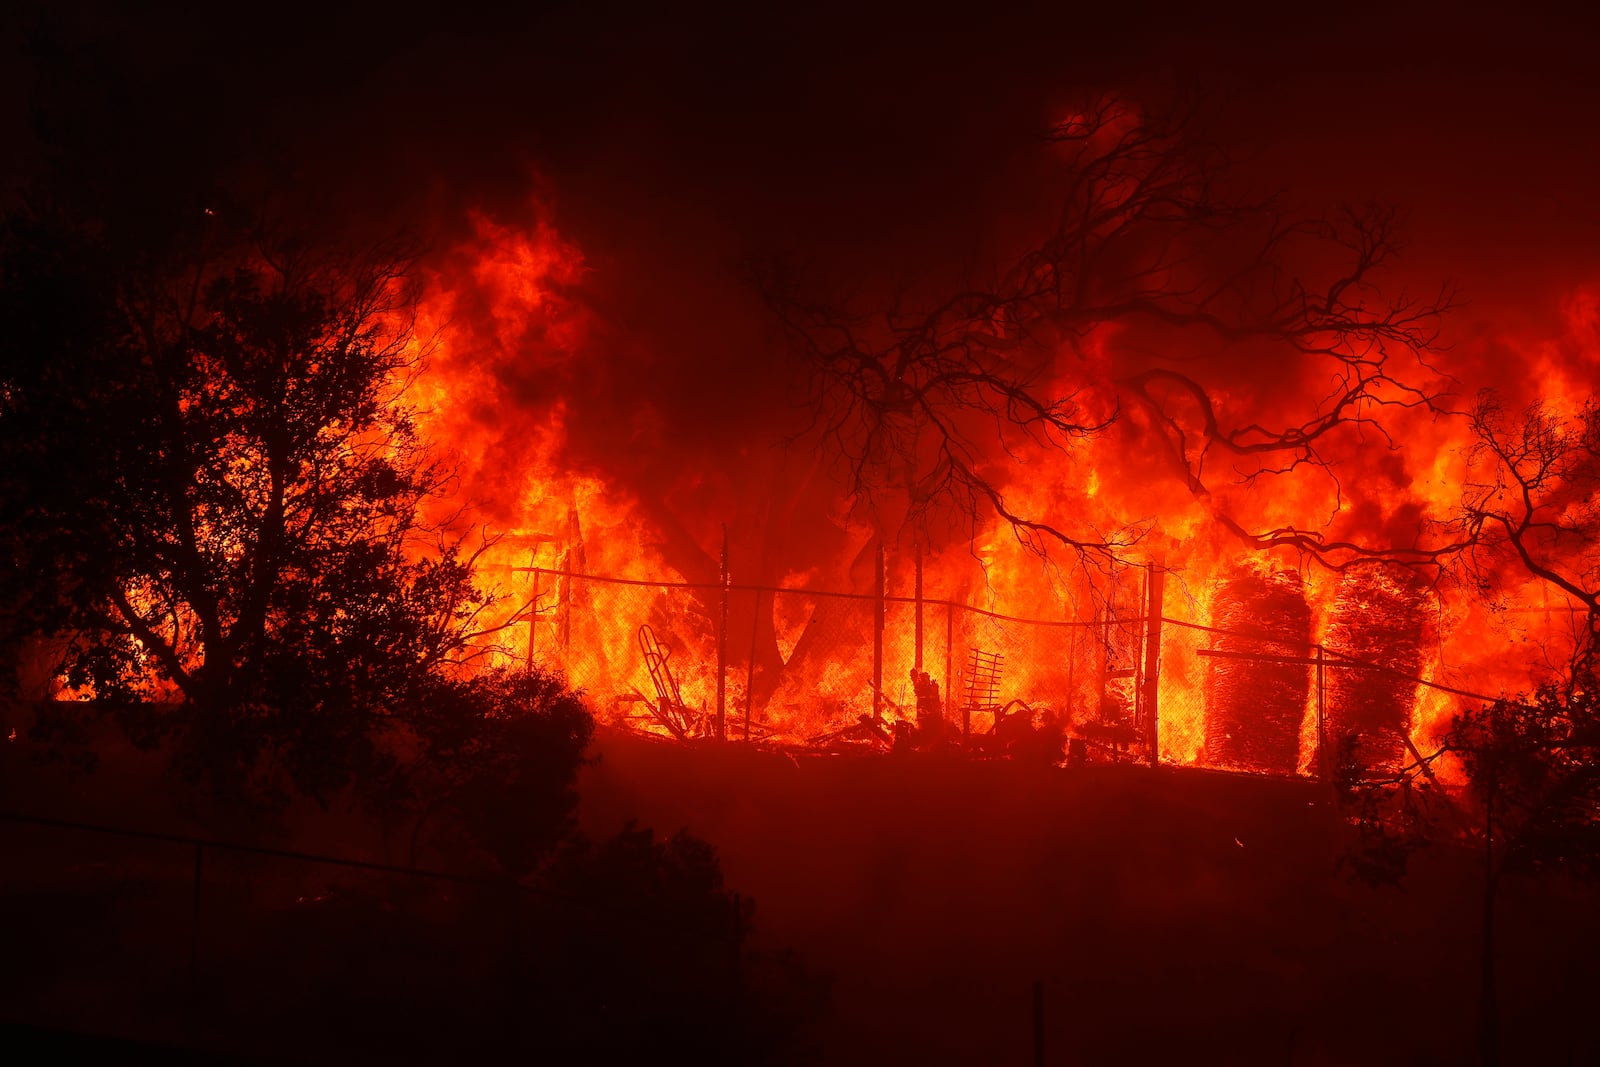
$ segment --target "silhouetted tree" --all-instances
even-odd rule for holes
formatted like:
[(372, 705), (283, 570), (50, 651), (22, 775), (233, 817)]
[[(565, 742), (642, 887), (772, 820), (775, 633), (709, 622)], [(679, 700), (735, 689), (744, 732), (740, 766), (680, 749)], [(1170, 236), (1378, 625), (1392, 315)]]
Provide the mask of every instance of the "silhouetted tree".
[(1338, 864), (1371, 888), (1400, 886), (1408, 873), (1412, 855), (1433, 843), (1446, 799), (1436, 792), (1437, 782), (1430, 767), (1443, 753), (1437, 753), (1422, 762), (1407, 764), (1391, 775), (1374, 776), (1370, 762), (1362, 758), (1360, 735), (1348, 732), (1338, 739), (1329, 762), (1329, 772), (1343, 816), (1351, 830), (1349, 843)]
[[(1541, 685), (1529, 699), (1507, 698), (1466, 710), (1453, 720), (1440, 751), (1410, 764), (1394, 775), (1373, 779), (1347, 746), (1336, 766), (1335, 780), (1354, 836), (1343, 862), (1369, 885), (1399, 885), (1404, 878), (1413, 852), (1436, 841), (1454, 841), (1475, 850), (1481, 858), (1480, 928), (1480, 1049), (1484, 1064), (1498, 1063), (1497, 910), (1504, 878), (1517, 875), (1563, 875), (1592, 880), (1600, 873), (1600, 691), (1591, 657), (1585, 653), (1561, 676)], [(1438, 783), (1431, 768), (1446, 755), (1458, 759), (1466, 775), (1466, 789), (1445, 791)]]
[(584, 1042), (575, 1050), (590, 1058), (624, 1059), (671, 1047), (690, 1062), (719, 1063), (769, 1062), (795, 1058), (802, 1049), (806, 1028), (822, 1010), (826, 986), (788, 954), (752, 951), (746, 943), (754, 913), (754, 901), (726, 889), (716, 853), (709, 844), (681, 831), (667, 839), (631, 824), (599, 843), (579, 839), (558, 858), (541, 885), (562, 905), (558, 913), (582, 918), (543, 932), (539, 949), (562, 969), (555, 976), (569, 1001), (570, 1024)]
[(1600, 875), (1600, 685), (1588, 656), (1566, 678), (1540, 686), (1529, 701), (1503, 700), (1466, 712), (1454, 722), (1445, 746), (1459, 756), (1466, 771), (1477, 840), (1483, 856), (1482, 930), (1482, 1034), (1484, 1062), (1497, 1063), (1496, 906), (1501, 879), (1508, 875), (1559, 872), (1587, 879)]
[(608, 1063), (658, 1059), (697, 1064), (816, 1062), (807, 1031), (824, 1007), (825, 984), (790, 955), (754, 949), (747, 943), (754, 910), (751, 900), (727, 889), (713, 848), (683, 833), (664, 838), (631, 824), (610, 838), (594, 842), (573, 834), (544, 870), (517, 883), (503, 879), (450, 884), (390, 882), (347, 885), (280, 907), (248, 924), (236, 989), (218, 1008), (236, 1028), (259, 1042), (259, 1003), (278, 1004), (278, 1023), (257, 1050), (294, 1052), (312, 1039), (327, 1054), (352, 1048), (394, 1062), (437, 1062), (441, 1057), (482, 1062), (502, 1058)]
[(1497, 393), (1485, 391), (1469, 413), (1473, 437), (1460, 506), (1451, 520), (1465, 549), (1460, 557), (1463, 571), (1482, 595), (1493, 599), (1505, 573), (1526, 574), (1569, 599), (1575, 617), (1574, 648), (1580, 657), (1590, 657), (1600, 628), (1600, 405), (1592, 395), (1573, 402), (1538, 399), (1517, 415), (1509, 414)]
[(11, 328), (0, 342), (0, 538), (11, 560), (2, 595), (16, 607), (12, 627), (58, 634), (66, 643), (59, 676), (73, 691), (115, 711), (140, 743), (172, 742), (181, 769), (223, 793), (278, 801), (288, 789), (323, 798), (357, 778), (372, 780), (387, 759), (377, 739), (385, 726), (431, 696), (439, 673), (476, 656), (475, 622), (490, 599), (471, 583), (472, 555), (423, 524), (418, 508), (445, 479), (416, 436), (403, 395), (422, 348), (410, 330), (410, 254), (395, 244), (344, 252), (307, 246), (201, 211), (188, 234), (149, 252), (118, 246), (96, 224), (45, 208), (12, 217), (0, 248), (0, 302)]
[(463, 838), (492, 857), (502, 870), (518, 877), (534, 870), (554, 848), (569, 839), (578, 800), (574, 778), (593, 736), (594, 722), (579, 693), (568, 688), (562, 676), (537, 668), (514, 670), (499, 668), (457, 677), (438, 677), (425, 687), (405, 713), (391, 723), (385, 741), (410, 755), (395, 763), (374, 796), (377, 813), (389, 823), (410, 823), (407, 863), (419, 863), (418, 848), (437, 830), (435, 847), (446, 849)]

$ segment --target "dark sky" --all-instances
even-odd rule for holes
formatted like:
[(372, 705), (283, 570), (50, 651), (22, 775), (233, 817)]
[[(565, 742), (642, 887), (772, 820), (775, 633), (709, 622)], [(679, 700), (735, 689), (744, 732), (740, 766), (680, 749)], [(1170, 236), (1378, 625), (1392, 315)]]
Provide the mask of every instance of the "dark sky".
[(128, 119), (129, 167), (160, 170), (173, 142), (277, 164), (314, 185), (333, 185), (371, 210), (412, 211), (442, 185), (464, 200), (521, 196), (530, 164), (550, 175), (565, 212), (599, 244), (640, 244), (628, 231), (662, 202), (752, 238), (844, 244), (908, 237), (995, 190), (995, 178), (1031, 147), (1054, 104), (1084, 87), (1179, 84), (1214, 94), (1218, 126), (1250, 146), (1285, 185), (1315, 196), (1392, 198), (1410, 204), (1431, 238), (1435, 213), (1486, 226), (1489, 240), (1575, 214), (1594, 224), (1596, 65), (1594, 25), (1556, 14), (1291, 8), (1272, 17), (1204, 5), (1054, 5), (1044, 14), (994, 14), (986, 5), (915, 12), (826, 3), (779, 15), (748, 4), (692, 13), (604, 4), (545, 5), (494, 15), (451, 4), (333, 13), (303, 4), (243, 8), (45, 5), (9, 17), (3, 46), (23, 60), (4, 64), (8, 141), (24, 147), (30, 101), (62, 123), (115, 113)]
[(1313, 207), (1382, 198), (1407, 216), (1405, 277), (1421, 289), (1452, 278), (1470, 303), (1451, 323), (1461, 338), (1555, 330), (1560, 295), (1600, 277), (1600, 153), (1595, 136), (1600, 90), (1594, 21), (1550, 13), (1289, 4), (1273, 16), (1207, 5), (1059, 4), (1037, 12), (823, 3), (774, 12), (756, 3), (693, 11), (578, 2), (490, 14), (461, 5), (391, 5), (347, 13), (310, 5), (128, 7), (42, 4), (7, 15), (1, 44), (10, 191), (54, 157), (81, 173), (110, 174), (129, 203), (203, 194), (204, 178), (221, 168), (339, 225), (413, 226), (446, 243), (473, 206), (515, 220), (537, 196), (595, 267), (587, 299), (653, 360), (636, 384), (676, 412), (682, 429), (756, 421), (777, 385), (758, 308), (739, 279), (742, 266), (767, 255), (793, 257), (843, 285), (881, 286), (978, 261), (1029, 211), (1041, 129), (1082, 89), (1203, 92), (1211, 132), (1244, 160), (1241, 179)]

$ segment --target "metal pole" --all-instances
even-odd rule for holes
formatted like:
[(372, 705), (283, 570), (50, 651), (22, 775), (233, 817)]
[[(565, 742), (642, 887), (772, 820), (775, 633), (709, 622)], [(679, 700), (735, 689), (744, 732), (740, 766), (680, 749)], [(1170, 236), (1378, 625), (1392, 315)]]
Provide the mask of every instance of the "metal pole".
[(540, 586), (540, 572), (537, 566), (537, 548), (530, 551), (529, 568), (533, 582), (528, 624), (528, 645), (526, 655), (526, 665), (529, 670), (533, 669)]
[(923, 667), (924, 615), (923, 590), (923, 547), (920, 537), (916, 540), (915, 563), (915, 584), (914, 589), (915, 611), (915, 636), (914, 667), (916, 671), (921, 672)]
[[(529, 565), (525, 567), (513, 566), (509, 568), (512, 573), (529, 573), (532, 579), (532, 593), (529, 605), (529, 628), (526, 664), (530, 669), (534, 665), (538, 615), (540, 611), (541, 580), (544, 570), (538, 566), (539, 545), (546, 543), (559, 543), (561, 539), (555, 535), (545, 534), (533, 534), (530, 538), (534, 544), (530, 551)], [(567, 560), (557, 559), (558, 568), (565, 570), (571, 562), (569, 551)], [(559, 600), (561, 587), (558, 577), (557, 592)]]
[(563, 657), (570, 649), (571, 605), (572, 583), (571, 573), (572, 555), (570, 551), (563, 555), (560, 574), (557, 579), (557, 634)]
[(568, 519), (567, 544), (561, 582), (562, 595), (560, 599), (560, 635), (563, 652), (571, 653), (573, 607), (576, 591), (572, 575), (580, 571), (583, 552), (578, 515), (575, 508), (569, 508)]
[(729, 586), (730, 582), (728, 537), (726, 523), (722, 528), (723, 535), (721, 557), (720, 622), (718, 631), (717, 704), (716, 734), (719, 741), (725, 740), (727, 648), (729, 609)]
[(1093, 631), (1095, 635), (1096, 685), (1094, 696), (1098, 714), (1104, 715), (1106, 689), (1110, 664), (1110, 627), (1107, 621), (1107, 612), (1098, 604), (1094, 608)]
[(1150, 564), (1148, 574), (1148, 607), (1143, 674), (1145, 723), (1149, 744), (1149, 757), (1152, 765), (1159, 762), (1158, 732), (1159, 728), (1159, 662), (1161, 646), (1164, 582), (1164, 568), (1159, 564)]
[(1069, 632), (1069, 639), (1067, 673), (1067, 689), (1069, 707), (1074, 709), (1078, 708), (1077, 673), (1077, 658), (1081, 627), (1075, 625)]
[[(947, 711), (950, 703), (955, 699), (953, 687), (953, 645), (955, 610), (953, 602), (947, 601), (945, 605), (947, 619), (946, 632), (945, 677), (945, 695), (943, 700)], [(965, 726), (963, 735), (965, 739)]]
[(1316, 704), (1318, 765), (1319, 773), (1325, 782), (1328, 778), (1328, 756), (1326, 748), (1324, 709), (1324, 687), (1325, 683), (1324, 648), (1319, 643), (1315, 646), (1316, 660)]
[(885, 624), (885, 553), (881, 537), (876, 551), (875, 572), (874, 661), (873, 668), (873, 721), (882, 722), (883, 641)]
[(744, 740), (748, 742), (750, 738), (751, 710), (754, 695), (753, 686), (753, 677), (756, 655), (756, 644), (760, 614), (760, 602), (761, 590), (754, 591), (751, 637), (747, 660), (747, 682), (744, 724)]

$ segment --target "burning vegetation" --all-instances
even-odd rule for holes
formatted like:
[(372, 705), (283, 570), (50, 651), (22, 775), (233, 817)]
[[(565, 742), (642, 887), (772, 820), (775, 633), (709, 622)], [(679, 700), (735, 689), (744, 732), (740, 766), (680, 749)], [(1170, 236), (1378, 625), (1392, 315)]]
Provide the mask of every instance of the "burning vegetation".
[(1310, 643), (1311, 615), (1299, 573), (1283, 568), (1265, 570), (1245, 564), (1234, 567), (1217, 584), (1212, 599), (1211, 624), (1218, 632), (1214, 650), (1223, 654), (1212, 661), (1207, 696), (1205, 763), (1284, 774), (1298, 770), (1301, 729), (1310, 694), (1309, 675), (1304, 654)]
[[(594, 306), (590, 264), (536, 204), (530, 226), (471, 212), (466, 236), (420, 259), (381, 249), (335, 263), (268, 239), (226, 250), (239, 221), (204, 216), (213, 249), (119, 300), (111, 325), (171, 389), (153, 438), (137, 426), (98, 457), (105, 492), (39, 515), (38, 544), (94, 528), (119, 540), (69, 632), (65, 693), (247, 707), (262, 643), (293, 633), (333, 560), (381, 543), (437, 647), (417, 654), (459, 673), (535, 665), (561, 671), (606, 722), (681, 741), (729, 739), (800, 748), (952, 746), (997, 753), (1021, 736), (1059, 731), (1082, 758), (1132, 759), (1290, 775), (1321, 772), (1337, 739), (1358, 734), (1364, 764), (1386, 773), (1437, 741), (1458, 704), (1426, 693), (1498, 694), (1517, 678), (1487, 644), (1538, 590), (1588, 609), (1589, 407), (1562, 421), (1569, 397), (1539, 400), (1519, 441), (1493, 394), (1463, 413), (1434, 346), (1451, 296), (1419, 300), (1394, 282), (1394, 217), (1377, 209), (1314, 217), (1235, 190), (1224, 161), (1192, 132), (1193, 114), (1103, 94), (1056, 120), (1041, 143), (1055, 220), (959, 291), (924, 290), (887, 311), (814, 298), (794, 271), (766, 270), (755, 284), (804, 383), (804, 408), (695, 469), (668, 462), (662, 410), (642, 400), (621, 421), (617, 353), (639, 343)], [(12, 429), (37, 423), (64, 444), (88, 433), (36, 404), (27, 375), (9, 379)], [(200, 463), (193, 487), (129, 473), (172, 466), (185, 454)], [(107, 368), (104, 399), (161, 390)], [(305, 334), (256, 339), (278, 320)], [(101, 419), (94, 398), (69, 417)]]
[[(757, 284), (797, 356), (807, 399), (785, 447), (752, 439), (690, 471), (661, 462), (663, 412), (641, 400), (624, 425), (604, 414), (622, 387), (602, 352), (632, 344), (585, 296), (591, 268), (538, 207), (531, 228), (473, 214), (470, 235), (431, 260), (416, 323), (429, 351), (411, 394), (420, 431), (457, 472), (439, 521), (489, 531), (478, 565), (503, 606), (484, 654), (497, 663), (547, 662), (588, 693), (603, 721), (682, 741), (716, 737), (804, 748), (957, 745), (993, 753), (1020, 724), (1063, 731), (1085, 758), (1135, 759), (1283, 774), (1320, 774), (1337, 739), (1359, 734), (1364, 763), (1385, 774), (1438, 741), (1463, 691), (1490, 697), (1522, 682), (1489, 644), (1530, 625), (1518, 606), (1552, 585), (1518, 559), (1474, 479), (1504, 482), (1506, 457), (1478, 417), (1456, 410), (1460, 384), (1439, 368), (1436, 342), (1452, 296), (1416, 299), (1396, 280), (1394, 216), (1374, 209), (1319, 218), (1231, 191), (1227, 167), (1190, 134), (1191, 116), (1102, 95), (1054, 123), (1043, 142), (1058, 223), (954, 295), (899, 302), (890, 313), (813, 298), (793, 271), (765, 271)], [(1551, 550), (1584, 556), (1577, 533)], [(1151, 598), (1149, 577), (1159, 571), (1167, 595)]]
[(1363, 765), (1390, 771), (1398, 769), (1411, 747), (1412, 714), (1427, 641), (1429, 618), (1428, 590), (1412, 573), (1401, 569), (1376, 567), (1349, 572), (1342, 577), (1326, 624), (1325, 647), (1332, 657), (1368, 665), (1369, 670), (1335, 670), (1328, 690), (1328, 733), (1336, 739), (1353, 735), (1357, 740), (1357, 757)]

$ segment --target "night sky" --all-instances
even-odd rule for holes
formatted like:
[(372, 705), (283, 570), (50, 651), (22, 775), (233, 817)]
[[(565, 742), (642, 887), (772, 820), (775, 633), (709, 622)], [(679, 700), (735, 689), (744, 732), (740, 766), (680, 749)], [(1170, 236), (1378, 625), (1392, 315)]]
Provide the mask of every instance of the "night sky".
[(712, 450), (769, 430), (767, 415), (790, 385), (771, 326), (747, 281), (751, 264), (782, 258), (846, 295), (906, 290), (1007, 255), (1040, 212), (1040, 133), (1084, 90), (1109, 89), (1139, 97), (1198, 94), (1204, 132), (1238, 159), (1237, 180), (1313, 210), (1380, 199), (1405, 217), (1400, 281), (1423, 291), (1453, 281), (1466, 304), (1445, 327), (1459, 368), (1505, 361), (1519, 342), (1560, 333), (1562, 299), (1600, 278), (1600, 152), (1592, 132), (1599, 96), (1593, 23), (1555, 14), (1290, 8), (1266, 17), (1215, 7), (1060, 6), (1046, 12), (863, 10), (840, 3), (776, 13), (737, 6), (689, 13), (600, 4), (546, 5), (512, 14), (397, 7), (334, 13), (306, 4), (234, 11), (168, 4), (155, 14), (82, 4), (35, 6), (5, 20), (5, 141), (15, 146), (6, 186), (13, 196), (30, 176), (116, 173), (124, 202), (186, 210), (212, 195), (212, 177), (333, 230), (413, 229), (439, 249), (458, 239), (473, 208), (515, 225), (538, 213), (583, 250), (590, 269), (582, 297), (610, 327), (608, 390), (630, 390), (664, 414), (667, 433)]
[(688, 15), (584, 3), (493, 15), (453, 7), (443, 15), (391, 5), (350, 15), (280, 4), (255, 14), (164, 4), (156, 15), (100, 5), (50, 5), (6, 19), (5, 129), (20, 171), (38, 163), (29, 111), (41, 111), (57, 140), (97, 134), (95, 148), (152, 182), (170, 180), (188, 156), (316, 189), (320, 200), (353, 215), (413, 222), (442, 205), (514, 203), (527, 197), (531, 170), (547, 176), (562, 222), (596, 258), (687, 238), (735, 252), (798, 247), (820, 255), (917, 257), (930, 246), (968, 252), (1030, 155), (1053, 111), (1080, 89), (1181, 87), (1209, 94), (1213, 128), (1269, 183), (1311, 200), (1389, 198), (1410, 210), (1421, 265), (1528, 252), (1534, 262), (1514, 272), (1526, 285), (1579, 264), (1600, 216), (1590, 201), (1596, 178), (1594, 26), (1572, 16), (1343, 9), (1334, 17), (1308, 9), (1252, 18), (1220, 7), (1059, 7), (1047, 14), (859, 12), (853, 5), (810, 5), (787, 15), (738, 9)]

